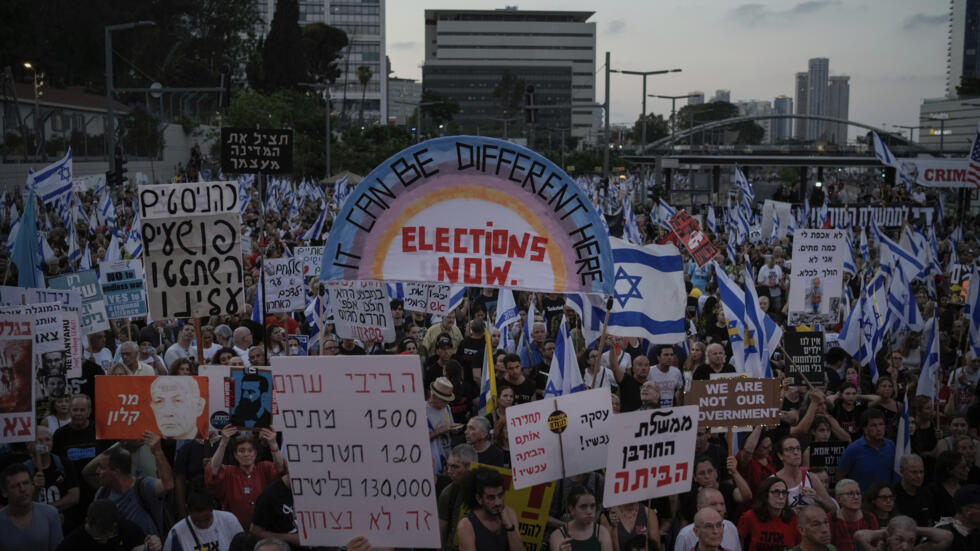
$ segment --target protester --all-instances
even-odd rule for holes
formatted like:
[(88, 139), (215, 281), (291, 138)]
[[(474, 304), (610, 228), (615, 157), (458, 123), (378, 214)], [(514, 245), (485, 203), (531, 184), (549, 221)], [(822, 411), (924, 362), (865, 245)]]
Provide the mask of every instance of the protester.
[(441, 537), (444, 547), (451, 550), (458, 549), (456, 541), (456, 530), (465, 501), (466, 491), (464, 487), (470, 473), (469, 466), (473, 463), (479, 462), (476, 450), (470, 444), (458, 444), (450, 453), (447, 463), (446, 472), (450, 479), (450, 483), (444, 487), (439, 494), (437, 503)]
[(63, 539), (62, 529), (57, 510), (49, 504), (33, 502), (35, 487), (28, 469), (24, 464), (16, 463), (4, 469), (0, 475), (0, 488), (8, 506), (0, 510), (0, 546), (12, 551), (54, 550)]
[(289, 474), (283, 474), (267, 486), (261, 493), (256, 501), (252, 523), (249, 530), (256, 538), (274, 538), (284, 541), (289, 545), (298, 548), (300, 544), (299, 529), (294, 509), (294, 498), (290, 485)]
[(895, 452), (895, 445), (893, 441), (885, 438), (885, 416), (879, 409), (871, 408), (863, 413), (861, 417), (861, 424), (863, 436), (852, 443), (846, 448), (838, 466), (837, 475), (838, 479), (851, 478), (857, 481), (863, 491), (869, 487), (874, 481), (891, 482), (894, 477), (893, 471)]
[(788, 490), (785, 481), (776, 477), (766, 478), (755, 492), (753, 507), (741, 515), (738, 522), (738, 529), (743, 551), (772, 551), (781, 550), (792, 546), (799, 542), (800, 535), (796, 527), (796, 517), (787, 505)]
[(205, 472), (205, 479), (207, 486), (222, 505), (222, 509), (234, 514), (244, 529), (250, 526), (256, 501), (264, 489), (280, 475), (284, 472), (284, 463), (275, 438), (275, 432), (267, 428), (260, 429), (259, 437), (267, 445), (274, 461), (256, 461), (258, 450), (254, 439), (248, 434), (239, 434), (230, 446), (233, 454), (234, 465), (222, 465), (222, 460), (233, 436), (238, 432), (238, 428), (229, 424), (222, 429), (220, 442), (210, 461), (210, 467)]
[(511, 508), (504, 505), (504, 481), (499, 473), (489, 469), (481, 468), (472, 473), (467, 498), (471, 511), (458, 522), (459, 551), (523, 551), (525, 548), (518, 530), (518, 520), (516, 512)]
[(980, 485), (972, 484), (960, 487), (954, 496), (954, 503), (956, 512), (949, 521), (938, 524), (937, 527), (947, 530), (952, 534), (953, 539), (948, 551), (972, 551), (980, 549)]
[(800, 538), (799, 544), (790, 551), (835, 551), (835, 547), (831, 545), (831, 534), (829, 517), (819, 506), (807, 505), (801, 508), (797, 516), (797, 521)]
[(468, 421), (465, 427), (464, 434), (467, 444), (471, 445), (478, 453), (478, 462), (482, 464), (500, 467), (509, 468), (510, 464), (510, 459), (504, 451), (492, 443), (491, 438), (491, 426), (489, 421), (485, 417), (475, 416)]
[[(741, 543), (737, 527), (728, 518), (726, 501), (721, 492), (716, 489), (708, 487), (703, 487), (697, 492), (696, 503), (698, 512), (706, 508), (711, 508), (724, 518), (721, 542), (722, 547), (730, 551), (741, 551)], [(699, 537), (694, 530), (694, 522), (681, 528), (676, 537), (673, 551), (690, 551), (698, 543)]]
[(214, 503), (212, 497), (205, 493), (194, 493), (188, 498), (187, 507), (188, 513), (182, 522), (177, 522), (167, 535), (163, 547), (164, 551), (178, 551), (186, 549), (209, 549), (226, 550), (230, 546), (232, 538), (237, 534), (243, 531), (241, 525), (235, 516), (231, 513), (214, 509)]
[(76, 551), (80, 550), (107, 551), (131, 550), (143, 546), (146, 551), (158, 551), (161, 547), (159, 536), (146, 536), (140, 527), (122, 516), (115, 503), (107, 499), (97, 499), (88, 506), (84, 524), (69, 533), (57, 548), (57, 551)]
[(566, 503), (571, 519), (557, 530), (553, 531), (550, 538), (550, 549), (565, 551), (613, 551), (612, 537), (606, 527), (597, 523), (596, 498), (588, 489), (582, 486), (576, 486), (570, 490)]

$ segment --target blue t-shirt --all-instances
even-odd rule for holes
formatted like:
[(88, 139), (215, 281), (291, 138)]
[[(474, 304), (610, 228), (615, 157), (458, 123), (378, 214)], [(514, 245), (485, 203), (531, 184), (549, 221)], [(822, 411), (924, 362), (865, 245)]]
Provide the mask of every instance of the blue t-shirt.
[(862, 491), (866, 491), (871, 484), (878, 481), (891, 484), (898, 481), (897, 476), (894, 472), (895, 444), (892, 440), (885, 439), (880, 449), (876, 450), (867, 443), (863, 436), (847, 446), (840, 460), (838, 467), (838, 473), (845, 472), (848, 478), (855, 480), (859, 485)]
[(141, 504), (135, 484), (127, 491), (121, 494), (110, 489), (105, 498), (112, 500), (116, 505), (123, 517), (139, 526), (146, 535), (160, 535), (153, 515), (161, 515), (163, 502), (161, 497), (156, 495), (155, 488), (158, 479), (150, 477), (141, 479), (143, 500), (151, 510), (149, 511)]
[(694, 261), (690, 261), (688, 265), (688, 273), (690, 277), (692, 285), (700, 290), (702, 293), (706, 291), (706, 287), (713, 270), (712, 266), (709, 262), (699, 268)]
[(7, 508), (0, 510), (0, 549), (7, 551), (52, 551), (60, 544), (63, 538), (63, 534), (57, 509), (50, 505), (41, 503), (34, 503), (31, 523), (26, 533), (13, 524), (9, 517)]

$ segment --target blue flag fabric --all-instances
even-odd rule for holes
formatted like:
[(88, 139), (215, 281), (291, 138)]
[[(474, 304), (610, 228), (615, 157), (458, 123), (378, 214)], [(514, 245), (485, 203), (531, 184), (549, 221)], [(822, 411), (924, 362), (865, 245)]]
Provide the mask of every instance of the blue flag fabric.
[(636, 337), (647, 340), (650, 344), (675, 344), (684, 340), (686, 336), (685, 316), (687, 299), (681, 255), (674, 245), (648, 245), (644, 247), (636, 246), (615, 238), (610, 238), (615, 266), (615, 278), (613, 308), (610, 314), (607, 329), (608, 334), (624, 337)]
[(555, 343), (555, 350), (552, 358), (545, 390), (545, 397), (556, 397), (584, 390), (584, 385), (569, 330), (566, 317), (562, 315), (561, 322)]
[(42, 288), (46, 286), (43, 274), (39, 268), (37, 229), (35, 207), (36, 198), (34, 190), (30, 190), (24, 203), (24, 210), (20, 218), (19, 228), (14, 243), (12, 258), (13, 263), (18, 267), (18, 287)]

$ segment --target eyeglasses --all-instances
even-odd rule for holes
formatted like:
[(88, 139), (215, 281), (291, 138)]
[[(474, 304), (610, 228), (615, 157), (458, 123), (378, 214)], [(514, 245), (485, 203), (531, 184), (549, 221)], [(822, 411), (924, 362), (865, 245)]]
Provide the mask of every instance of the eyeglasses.
[(776, 489), (778, 490), (770, 490), (770, 495), (783, 496), (788, 496), (789, 492), (786, 490), (780, 490)]

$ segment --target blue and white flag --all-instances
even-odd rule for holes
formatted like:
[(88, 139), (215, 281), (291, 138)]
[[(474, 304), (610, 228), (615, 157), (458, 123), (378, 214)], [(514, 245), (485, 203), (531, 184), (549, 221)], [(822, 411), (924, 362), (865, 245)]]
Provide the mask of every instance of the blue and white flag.
[(744, 351), (745, 355), (744, 370), (750, 377), (763, 378), (772, 378), (772, 373), (770, 366), (771, 355), (779, 346), (784, 331), (767, 315), (761, 309), (751, 273), (746, 268), (745, 275), (745, 324)]
[(887, 298), (885, 294), (885, 275), (879, 272), (864, 289), (864, 292), (846, 319), (840, 333), (839, 346), (849, 354), (861, 365), (868, 365), (874, 382), (878, 379), (877, 367), (874, 356), (881, 350), (886, 329)]
[(971, 349), (976, 356), (980, 356), (980, 276), (975, 269), (970, 277), (967, 302), (965, 312), (969, 322), (969, 342)]
[(726, 246), (726, 251), (729, 259), (733, 264), (736, 262), (737, 254), (737, 239), (735, 231), (729, 231)]
[(845, 236), (846, 249), (843, 264), (843, 270), (845, 273), (849, 273), (853, 276), (857, 274), (856, 261), (854, 255), (854, 248), (849, 231)]
[(520, 340), (517, 345), (517, 349), (516, 353), (520, 356), (522, 367), (529, 368), (535, 366), (543, 360), (542, 356), (531, 341), (531, 334), (535, 321), (536, 314), (534, 296), (531, 295), (527, 312), (522, 329)]
[(882, 164), (895, 169), (896, 173), (905, 185), (907, 190), (910, 192), (913, 182), (907, 174), (903, 174), (900, 161), (895, 158), (881, 138), (876, 132), (872, 132), (873, 141), (875, 156)]
[(103, 263), (117, 261), (123, 259), (117, 235), (113, 231), (109, 238), (109, 243), (106, 249), (105, 254), (102, 260)]
[(481, 379), (480, 392), (477, 412), (490, 416), (497, 407), (498, 391), (496, 387), (496, 377), (494, 365), (493, 352), (491, 345), (491, 336), (489, 330), (485, 330), (485, 340), (481, 373)]
[(323, 229), (325, 224), (325, 218), (327, 213), (327, 209), (321, 206), (321, 211), (315, 222), (310, 227), (304, 234), (300, 236), (300, 239), (307, 242), (313, 240), (320, 239), (320, 237), (323, 233)]
[(780, 224), (780, 220), (779, 215), (777, 210), (773, 209), (773, 216), (771, 230), (768, 242), (770, 245), (777, 241), (779, 232)]
[(606, 312), (605, 301), (602, 296), (593, 294), (571, 293), (566, 296), (566, 305), (574, 310), (578, 315), (581, 322), (581, 328), (585, 342), (587, 348), (599, 339)]
[(751, 201), (755, 199), (755, 194), (751, 184), (739, 168), (736, 165), (735, 170), (735, 184), (738, 189), (742, 191), (743, 195)]
[(900, 266), (903, 273), (909, 280), (920, 279), (924, 272), (925, 267), (915, 255), (885, 235), (874, 223), (871, 227), (875, 233), (875, 238), (879, 245), (879, 261), (883, 272), (887, 275), (892, 275), (896, 267)]
[(63, 201), (67, 206), (67, 195), (72, 189), (72, 156), (70, 146), (66, 156), (62, 159), (33, 174), (33, 180), (32, 184), (38, 196), (45, 205), (54, 201)]
[(12, 262), (18, 267), (18, 287), (45, 287), (44, 273), (40, 270), (39, 263), (36, 216), (36, 195), (32, 188), (27, 194), (24, 202), (23, 213), (20, 219), (12, 253)]
[(386, 283), (386, 288), (389, 299), (394, 300), (404, 300), (405, 296), (404, 285), (403, 283)]
[(660, 198), (657, 205), (651, 210), (651, 220), (657, 225), (671, 232), (671, 228), (668, 222), (670, 218), (676, 214), (676, 209), (671, 206), (662, 198)]
[(92, 269), (92, 263), (91, 258), (90, 247), (87, 242), (86, 248), (80, 259), (79, 264), (79, 270), (87, 270)]
[(607, 333), (614, 336), (642, 338), (653, 344), (675, 344), (684, 340), (686, 336), (685, 316), (687, 299), (681, 254), (673, 244), (636, 246), (615, 238), (609, 238), (613, 254), (615, 279), (613, 307), (609, 317)]
[(916, 395), (927, 396), (935, 400), (937, 396), (937, 386), (940, 376), (940, 347), (939, 343), (940, 337), (938, 316), (935, 310), (932, 320), (928, 339), (923, 357), (922, 364), (917, 386)]
[[(732, 352), (732, 362), (737, 372), (745, 374), (745, 344), (744, 340), (746, 331), (745, 318), (745, 293), (725, 272), (719, 264), (715, 263), (715, 272), (724, 314), (728, 324), (728, 337)], [(733, 256), (732, 263), (736, 262)]]
[(863, 258), (862, 266), (867, 264), (870, 259), (870, 252), (867, 234), (863, 225), (860, 229), (860, 239), (859, 250), (860, 254)]
[(792, 237), (795, 233), (797, 226), (797, 216), (795, 212), (791, 209), (788, 217), (787, 226), (787, 235)]
[(713, 233), (717, 234), (717, 224), (715, 216), (715, 211), (713, 205), (707, 205), (706, 220), (706, 224), (708, 229)]
[(448, 303), (447, 311), (452, 312), (462, 304), (465, 298), (466, 290), (466, 286), (456, 285), (452, 285), (450, 289), (450, 297)]
[(348, 177), (344, 176), (335, 182), (333, 199), (338, 212), (342, 209), (345, 202), (351, 191), (348, 182)]
[(512, 290), (508, 288), (499, 288), (496, 309), (496, 316), (494, 322), (494, 326), (503, 333), (511, 324), (520, 320), (519, 314)]
[(828, 204), (826, 199), (818, 212), (817, 228), (823, 228), (826, 226), (828, 218)]
[(628, 193), (625, 199), (623, 209), (624, 221), (624, 231), (623, 238), (632, 243), (642, 245), (644, 241), (639, 229), (631, 198)]
[(584, 386), (574, 347), (569, 330), (566, 316), (561, 316), (561, 322), (555, 342), (555, 348), (548, 375), (545, 392), (545, 398), (560, 396), (584, 390)]
[(900, 414), (897, 434), (897, 438), (895, 444), (895, 454), (893, 466), (893, 473), (892, 480), (900, 480), (901, 476), (901, 461), (903, 457), (912, 453), (910, 442), (910, 424), (907, 404), (905, 400), (899, 401), (900, 408)]

